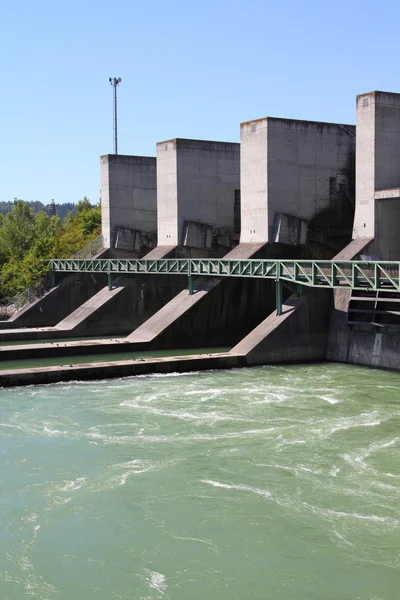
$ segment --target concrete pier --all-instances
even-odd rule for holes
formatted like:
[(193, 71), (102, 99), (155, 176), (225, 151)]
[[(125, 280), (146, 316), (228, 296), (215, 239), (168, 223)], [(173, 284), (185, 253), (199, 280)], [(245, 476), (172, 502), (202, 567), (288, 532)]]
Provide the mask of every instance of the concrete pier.
[(371, 255), (380, 260), (397, 260), (400, 256), (400, 237), (398, 233), (400, 224), (400, 171), (399, 167), (400, 147), (400, 94), (375, 91), (357, 96), (357, 150), (356, 173), (356, 207), (353, 232), (353, 238), (374, 238), (365, 253)]
[(157, 143), (157, 171), (158, 245), (180, 247), (191, 251), (198, 250), (202, 256), (210, 255), (213, 250), (222, 255), (232, 247), (232, 235), (239, 232), (239, 225), (235, 228), (235, 206), (240, 188), (240, 145), (236, 143), (178, 139)]
[(102, 232), (105, 247), (117, 252), (117, 256), (123, 256), (127, 253), (140, 258), (156, 245), (157, 219), (156, 162), (156, 158), (148, 157), (117, 155), (106, 155), (101, 157), (101, 197), (102, 219)]
[(353, 216), (348, 194), (354, 195), (355, 126), (267, 117), (241, 124), (241, 191), (242, 213), (241, 242), (251, 242), (280, 243), (299, 247), (305, 246), (307, 239), (307, 230), (314, 218), (321, 221), (321, 227), (327, 227), (328, 221), (332, 224), (336, 218), (340, 227), (344, 226), (337, 217), (350, 214), (348, 227), (351, 226)]

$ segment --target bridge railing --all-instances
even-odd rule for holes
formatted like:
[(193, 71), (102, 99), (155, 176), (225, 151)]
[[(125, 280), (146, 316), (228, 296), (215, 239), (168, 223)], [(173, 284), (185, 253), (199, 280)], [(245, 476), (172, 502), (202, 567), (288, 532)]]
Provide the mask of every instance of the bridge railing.
[[(37, 300), (50, 290), (52, 286), (52, 279), (50, 275), (45, 275), (41, 279), (21, 293), (12, 298), (6, 305), (0, 306), (0, 320), (9, 318), (17, 311), (21, 309), (25, 306)], [(71, 258), (75, 259), (90, 259), (102, 249), (103, 245), (103, 236), (100, 235), (90, 242)]]
[(31, 286), (21, 293), (15, 296), (10, 302), (3, 306), (0, 306), (0, 319), (6, 319), (12, 316), (15, 312), (19, 310), (43, 296), (50, 288), (50, 275), (47, 275), (40, 279), (36, 284)]
[(209, 259), (94, 259), (87, 260), (71, 259), (62, 260), (54, 259), (50, 261), (53, 273), (60, 272), (102, 272), (111, 275), (136, 274), (168, 274), (185, 275), (191, 278), (195, 276), (240, 277), (271, 279), (278, 281), (287, 281), (302, 285), (313, 287), (362, 289), (367, 290), (400, 291), (400, 262), (360, 261), (323, 261), (305, 260)]
[(101, 233), (99, 236), (90, 242), (75, 254), (74, 254), (72, 258), (77, 259), (90, 259), (102, 249), (103, 245), (103, 237)]

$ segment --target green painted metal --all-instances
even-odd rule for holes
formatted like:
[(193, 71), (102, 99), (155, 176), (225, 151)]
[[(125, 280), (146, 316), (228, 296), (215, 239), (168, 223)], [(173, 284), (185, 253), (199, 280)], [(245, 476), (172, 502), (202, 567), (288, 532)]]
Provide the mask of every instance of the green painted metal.
[(108, 273), (108, 287), (109, 291), (112, 291), (112, 275), (109, 271)]
[(184, 275), (189, 277), (196, 276), (237, 277), (269, 279), (286, 281), (303, 286), (314, 287), (400, 292), (400, 262), (334, 261), (288, 260), (226, 259), (159, 259), (155, 260), (145, 259), (89, 259), (85, 260), (69, 259), (52, 259), (50, 263), (54, 272), (105, 273), (122, 275), (153, 274), (169, 274)]
[(279, 317), (282, 313), (282, 281), (283, 280), (279, 279), (276, 282), (276, 308), (277, 314)]
[(188, 287), (189, 295), (193, 295), (194, 291), (193, 282), (193, 278), (190, 274), (188, 277)]

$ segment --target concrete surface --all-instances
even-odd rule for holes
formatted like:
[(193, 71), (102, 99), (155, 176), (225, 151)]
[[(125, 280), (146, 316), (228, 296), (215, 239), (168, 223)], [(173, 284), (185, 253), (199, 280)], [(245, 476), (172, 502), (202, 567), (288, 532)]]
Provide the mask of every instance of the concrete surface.
[(222, 369), (239, 367), (241, 357), (226, 353), (206, 355), (194, 355), (190, 356), (146, 359), (135, 359), (108, 363), (104, 362), (69, 366), (70, 365), (29, 369), (5, 370), (0, 370), (0, 387), (9, 387), (25, 385), (57, 383), (63, 381), (88, 380), (104, 379), (156, 373), (186, 372), (209, 369)]
[(106, 248), (113, 248), (116, 242), (117, 230), (119, 234), (119, 246), (124, 250), (132, 250), (141, 255), (149, 250), (151, 241), (156, 234), (157, 224), (156, 157), (127, 156), (123, 155), (106, 155), (101, 157), (101, 196), (102, 218), (102, 232)]
[(210, 226), (212, 231), (226, 228), (233, 230), (234, 218), (235, 190), (240, 189), (240, 144), (220, 142), (180, 139), (175, 139), (157, 143), (157, 199), (158, 221), (158, 245), (174, 246), (185, 245), (184, 232), (185, 223), (191, 223), (192, 225), (186, 237), (186, 245), (207, 249), (207, 233), (206, 226)]
[(303, 121), (267, 117), (241, 124), (241, 193), (242, 213), (241, 242), (272, 242), (275, 216), (281, 214), (310, 221), (318, 215), (330, 209), (334, 211), (339, 191), (352, 188), (354, 176), (355, 128), (349, 125)]
[[(140, 326), (131, 334), (127, 338), (130, 342), (142, 344), (143, 343), (150, 343), (163, 334), (166, 335), (168, 329), (170, 328), (190, 310), (193, 308), (221, 283), (222, 278), (214, 277), (208, 278), (197, 278), (194, 282), (194, 292), (191, 296), (186, 288), (183, 290), (167, 304)], [(225, 256), (226, 259), (241, 258), (249, 258), (253, 256), (263, 247), (263, 244), (240, 244)], [(193, 344), (200, 343), (196, 335), (196, 342), (194, 339)], [(174, 336), (176, 341), (178, 336)], [(225, 286), (228, 282), (224, 281)]]
[(353, 233), (353, 238), (375, 238), (369, 247), (370, 253), (382, 260), (397, 260), (400, 256), (400, 238), (398, 234), (400, 223), (400, 205), (399, 201), (400, 173), (399, 165), (400, 147), (400, 94), (374, 91), (366, 94), (358, 95), (356, 104), (357, 116), (356, 189), (356, 206)]
[(331, 303), (331, 290), (304, 290), (304, 294), (299, 297), (293, 295), (283, 303), (282, 314), (278, 316), (275, 311), (271, 314), (231, 350), (232, 354), (245, 355), (246, 365), (325, 360), (328, 337), (329, 323), (329, 314)]

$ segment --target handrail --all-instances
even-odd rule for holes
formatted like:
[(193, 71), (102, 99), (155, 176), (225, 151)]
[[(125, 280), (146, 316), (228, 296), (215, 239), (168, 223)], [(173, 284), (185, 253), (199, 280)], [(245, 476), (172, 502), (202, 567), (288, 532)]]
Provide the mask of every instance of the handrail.
[(116, 274), (173, 274), (191, 276), (244, 277), (281, 280), (311, 287), (342, 288), (381, 291), (400, 291), (400, 262), (390, 261), (385, 262), (379, 261), (307, 260), (209, 259), (98, 259), (85, 260), (69, 259), (63, 260), (53, 259), (49, 261), (53, 272), (105, 273)]
[(90, 242), (70, 258), (79, 259), (90, 259), (102, 249), (103, 245), (103, 237), (101, 233), (99, 236)]
[[(46, 275), (39, 280), (34, 284), (21, 293), (12, 298), (6, 305), (0, 306), (0, 319), (9, 318), (13, 314), (24, 307), (40, 298), (52, 288), (50, 275)], [(90, 259), (102, 249), (103, 245), (103, 237), (101, 233), (100, 235), (86, 245), (77, 253), (73, 255), (72, 259)]]

